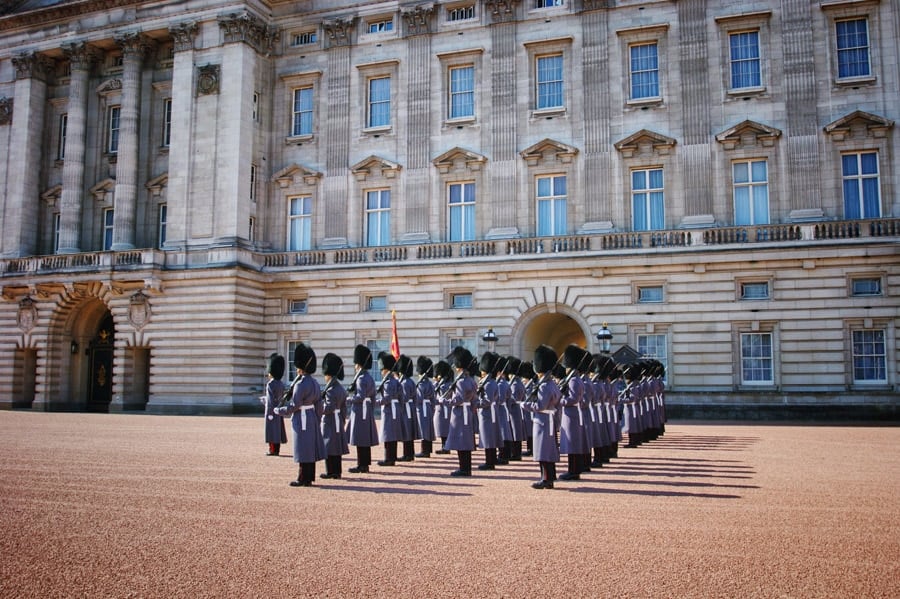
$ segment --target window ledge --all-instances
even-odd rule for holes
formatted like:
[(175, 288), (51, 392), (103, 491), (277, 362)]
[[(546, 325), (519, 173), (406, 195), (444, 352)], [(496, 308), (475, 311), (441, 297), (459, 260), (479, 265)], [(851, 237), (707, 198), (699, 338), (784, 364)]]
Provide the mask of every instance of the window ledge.
[(465, 125), (469, 126), (476, 123), (476, 118), (473, 116), (463, 117), (451, 118), (445, 119), (444, 123), (444, 127), (453, 127)]
[(766, 87), (747, 87), (745, 88), (735, 88), (727, 90), (727, 96), (732, 100), (740, 99), (750, 97), (757, 97), (766, 95), (767, 89)]
[(532, 120), (553, 118), (559, 116), (566, 116), (567, 112), (565, 107), (551, 107), (553, 108), (533, 109), (530, 116)]
[(853, 87), (873, 85), (873, 84), (877, 83), (877, 77), (873, 76), (864, 76), (860, 77), (855, 77), (839, 78), (834, 80), (834, 85), (837, 87)]
[(300, 145), (306, 142), (314, 140), (314, 135), (308, 134), (309, 135), (287, 136), (284, 140), (284, 145)]
[(626, 101), (626, 106), (636, 108), (646, 108), (662, 106), (663, 105), (663, 101), (662, 97), (654, 97), (650, 98), (630, 99)]
[(392, 132), (392, 128), (389, 124), (388, 126), (384, 126), (364, 128), (361, 133), (365, 136), (379, 136), (385, 134), (389, 134)]
[(170, 151), (170, 146), (160, 146), (157, 152), (161, 155), (168, 155)]

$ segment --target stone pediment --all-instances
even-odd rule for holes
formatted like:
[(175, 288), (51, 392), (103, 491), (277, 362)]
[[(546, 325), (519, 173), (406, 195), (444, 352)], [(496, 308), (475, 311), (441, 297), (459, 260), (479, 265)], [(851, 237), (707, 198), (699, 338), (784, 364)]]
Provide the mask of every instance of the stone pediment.
[(117, 78), (112, 78), (101, 83), (96, 89), (96, 93), (100, 95), (104, 95), (119, 92), (122, 90), (122, 80)]
[(148, 181), (145, 186), (154, 196), (158, 196), (163, 188), (167, 186), (168, 178), (168, 173), (166, 172)]
[(643, 152), (654, 153), (661, 155), (668, 155), (676, 143), (676, 139), (645, 129), (643, 129), (615, 143), (616, 149), (622, 153), (623, 157), (628, 158)]
[(854, 135), (862, 137), (870, 136), (880, 138), (886, 137), (888, 130), (893, 127), (894, 121), (863, 111), (857, 110), (832, 122), (824, 127), (824, 131), (836, 141), (841, 141)]
[(62, 185), (56, 185), (51, 187), (45, 191), (41, 194), (41, 198), (51, 207), (55, 206), (61, 195), (62, 189)]
[(521, 151), (520, 154), (529, 166), (534, 166), (538, 164), (548, 156), (554, 156), (556, 160), (562, 163), (570, 163), (574, 157), (578, 153), (578, 149), (572, 146), (547, 138), (545, 138), (537, 143)]
[(104, 201), (106, 198), (106, 194), (114, 192), (116, 181), (111, 178), (107, 178), (90, 187), (89, 191), (97, 201)]
[(768, 147), (772, 146), (777, 138), (781, 136), (781, 130), (748, 119), (716, 135), (716, 140), (723, 144), (724, 149), (730, 150), (742, 145), (752, 145), (756, 144)]
[(272, 180), (278, 183), (281, 188), (286, 188), (298, 181), (301, 180), (306, 184), (311, 186), (315, 184), (322, 175), (320, 172), (309, 169), (296, 163), (292, 163), (274, 174)]
[(370, 175), (380, 176), (386, 178), (395, 178), (401, 168), (399, 164), (377, 156), (372, 155), (368, 157), (352, 166), (350, 170), (356, 177), (357, 181), (363, 181)]
[(440, 173), (447, 173), (454, 169), (456, 164), (461, 163), (470, 171), (479, 171), (486, 162), (487, 158), (480, 154), (458, 147), (454, 148), (431, 160)]

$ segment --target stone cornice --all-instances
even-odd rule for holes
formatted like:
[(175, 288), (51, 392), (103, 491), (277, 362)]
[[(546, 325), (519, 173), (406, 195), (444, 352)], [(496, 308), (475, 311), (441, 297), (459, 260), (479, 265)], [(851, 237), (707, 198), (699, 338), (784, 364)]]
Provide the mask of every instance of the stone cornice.
[(19, 27), (24, 27), (36, 25), (45, 25), (50, 22), (70, 19), (89, 12), (101, 12), (133, 5), (140, 4), (142, 0), (76, 0), (69, 3), (12, 14), (5, 17), (0, 17), (0, 31), (9, 30)]

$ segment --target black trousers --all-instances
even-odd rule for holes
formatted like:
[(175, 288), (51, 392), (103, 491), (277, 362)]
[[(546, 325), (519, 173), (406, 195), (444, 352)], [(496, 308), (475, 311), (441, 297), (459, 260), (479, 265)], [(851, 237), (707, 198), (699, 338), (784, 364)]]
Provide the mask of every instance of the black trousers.
[(465, 451), (458, 451), (459, 470), (465, 472), (471, 473), (472, 467), (472, 452), (467, 450)]
[(369, 467), (371, 464), (371, 447), (367, 447), (357, 446), (357, 467)]
[(326, 474), (333, 475), (342, 475), (342, 456), (338, 455), (333, 456), (326, 456)]

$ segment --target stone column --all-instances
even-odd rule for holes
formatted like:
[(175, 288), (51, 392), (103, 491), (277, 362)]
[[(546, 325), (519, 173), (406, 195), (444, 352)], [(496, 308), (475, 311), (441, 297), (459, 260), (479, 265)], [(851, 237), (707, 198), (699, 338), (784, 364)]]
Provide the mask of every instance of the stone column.
[(17, 257), (31, 255), (36, 252), (39, 227), (40, 170), (46, 95), (45, 77), (53, 64), (51, 59), (34, 53), (27, 53), (13, 57), (12, 61), (16, 71), (14, 98), (5, 100), (10, 127), (10, 148), (16, 148), (16, 153), (9, 165), (7, 184), (7, 198), (2, 216), (2, 256), (7, 257)]
[(135, 238), (135, 219), (137, 199), (137, 182), (140, 112), (141, 80), (141, 71), (144, 57), (151, 47), (151, 41), (140, 33), (128, 33), (116, 38), (116, 42), (123, 50), (123, 69), (118, 148), (116, 163), (116, 176), (113, 233), (111, 249), (117, 251), (133, 249)]
[(85, 148), (89, 77), (92, 66), (101, 53), (85, 42), (68, 44), (64, 49), (70, 61), (71, 71), (69, 90), (68, 113), (62, 188), (60, 199), (60, 224), (58, 253), (79, 253), (81, 249), (81, 233), (84, 192)]

